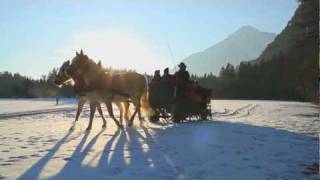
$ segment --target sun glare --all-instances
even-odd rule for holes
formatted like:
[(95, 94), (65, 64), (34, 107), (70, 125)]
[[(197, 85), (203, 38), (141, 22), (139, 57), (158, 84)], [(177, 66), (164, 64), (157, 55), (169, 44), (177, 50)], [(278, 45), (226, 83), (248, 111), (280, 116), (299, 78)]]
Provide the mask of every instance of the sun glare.
[[(76, 50), (83, 49), (85, 53), (91, 58), (96, 61), (101, 60), (104, 67), (120, 68), (133, 69), (141, 73), (152, 73), (156, 69), (163, 68), (169, 66), (165, 60), (155, 54), (152, 49), (147, 43), (133, 35), (125, 32), (109, 32), (98, 32), (84, 32), (76, 34), (72, 37), (71, 41), (68, 42), (66, 47), (58, 49), (58, 53), (71, 58), (73, 57)], [(70, 54), (71, 51), (74, 54)]]

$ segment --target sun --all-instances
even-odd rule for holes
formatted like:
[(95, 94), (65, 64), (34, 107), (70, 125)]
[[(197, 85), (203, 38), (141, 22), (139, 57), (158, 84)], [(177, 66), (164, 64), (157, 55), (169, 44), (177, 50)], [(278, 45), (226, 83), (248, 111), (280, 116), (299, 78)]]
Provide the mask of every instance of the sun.
[(71, 58), (73, 57), (76, 50), (83, 49), (85, 54), (86, 54), (91, 58), (96, 61), (101, 60), (104, 67), (121, 68), (131, 69), (141, 73), (152, 73), (156, 69), (161, 69), (165, 67), (169, 66), (168, 63), (153, 51), (153, 49), (148, 45), (146, 41), (138, 38), (132, 34), (126, 32), (116, 31), (91, 31), (87, 32), (83, 32), (74, 34), (70, 41), (68, 42), (66, 47), (58, 49), (58, 53), (62, 54), (66, 56), (67, 55)]

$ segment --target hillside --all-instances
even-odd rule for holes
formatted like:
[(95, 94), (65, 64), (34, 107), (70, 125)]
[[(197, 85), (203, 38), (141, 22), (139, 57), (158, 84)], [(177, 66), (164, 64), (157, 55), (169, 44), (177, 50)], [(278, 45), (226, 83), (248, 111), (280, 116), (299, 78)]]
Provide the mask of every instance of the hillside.
[(212, 88), (214, 93), (214, 98), (227, 99), (260, 99), (275, 100), (319, 102), (319, 85), (318, 81), (319, 75), (319, 51), (318, 47), (319, 37), (319, 31), (318, 22), (319, 12), (318, 8), (319, 2), (315, 0), (301, 0), (296, 12), (282, 32), (271, 42), (258, 58), (248, 62), (241, 62), (239, 66), (233, 66), (239, 64), (237, 63), (224, 65), (218, 77), (211, 75), (197, 78), (193, 76), (202, 86)]
[(189, 71), (194, 74), (200, 75), (211, 72), (214, 74), (218, 74), (222, 66), (229, 62), (233, 64), (238, 64), (242, 61), (246, 61), (257, 58), (270, 42), (277, 36), (273, 33), (266, 32), (262, 32), (250, 26), (243, 26), (235, 32), (222, 41), (208, 48), (201, 52), (195, 53), (191, 55), (183, 60), (188, 66)]
[(319, 55), (318, 45), (319, 39), (319, 28), (318, 24), (319, 10), (318, 11), (319, 3), (317, 0), (301, 0), (301, 4), (300, 4), (291, 20), (288, 23), (286, 27), (263, 52), (255, 62), (261, 63), (279, 58), (283, 60), (286, 64), (281, 70), (285, 77), (282, 83), (288, 84), (307, 101), (318, 101), (318, 77)]

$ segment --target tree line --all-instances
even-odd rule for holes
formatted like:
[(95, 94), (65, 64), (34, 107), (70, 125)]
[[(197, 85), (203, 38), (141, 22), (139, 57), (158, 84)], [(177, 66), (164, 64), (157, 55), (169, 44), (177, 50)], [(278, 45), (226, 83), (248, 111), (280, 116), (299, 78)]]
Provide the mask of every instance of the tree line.
[[(40, 79), (35, 79), (21, 75), (18, 73), (11, 73), (7, 71), (0, 72), (0, 98), (27, 98), (48, 97), (76, 97), (73, 88), (69, 85), (59, 87), (53, 82), (58, 73), (58, 68), (54, 68), (46, 75), (42, 75)], [(134, 72), (134, 70), (128, 69), (116, 69), (109, 67), (103, 68), (100, 61), (99, 64), (106, 72), (120, 73), (125, 72)]]
[(67, 97), (73, 97), (74, 95), (72, 88), (69, 86), (67, 86), (60, 88), (54, 84), (54, 79), (57, 73), (57, 69), (53, 69), (47, 75), (43, 75), (40, 79), (35, 79), (21, 75), (17, 73), (12, 74), (12, 73), (6, 71), (4, 72), (0, 72), (0, 98), (25, 98), (46, 97), (54, 97), (58, 96)]
[[(317, 101), (317, 99), (312, 99), (318, 97), (318, 77), (313, 69), (318, 68), (317, 66), (311, 67), (308, 69), (301, 70), (300, 68), (301, 60), (296, 58), (291, 58), (281, 53), (277, 56), (274, 56), (273, 59), (267, 61), (262, 59), (259, 63), (255, 62), (241, 62), (239, 66), (236, 67), (229, 63), (224, 67), (222, 67), (218, 76), (211, 74), (206, 74), (202, 76), (191, 75), (191, 78), (199, 82), (201, 86), (212, 88), (214, 98), (219, 99), (253, 99), (276, 100), (308, 101)], [(314, 81), (305, 81), (305, 76), (309, 75), (314, 77)], [(312, 91), (308, 90), (308, 88), (312, 86)]]
[[(315, 82), (306, 82), (303, 77), (315, 71), (310, 69), (301, 70), (299, 65), (302, 61), (297, 58), (292, 58), (281, 53), (277, 56), (274, 56), (272, 60), (267, 61), (262, 59), (259, 63), (255, 62), (242, 62), (236, 67), (229, 63), (226, 66), (222, 67), (218, 76), (211, 74), (206, 74), (202, 76), (191, 75), (191, 79), (198, 81), (200, 85), (213, 89), (213, 99), (257, 99), (280, 100), (309, 101), (315, 101), (307, 98), (310, 97), (310, 93), (317, 93), (318, 85), (317, 81), (318, 75), (310, 75), (316, 77)], [(21, 75), (17, 73), (13, 74), (9, 72), (0, 72), (0, 98), (23, 98), (46, 97), (74, 97), (75, 95), (72, 86), (66, 86), (59, 88), (54, 82), (58, 70), (54, 68), (47, 75), (43, 75), (40, 79), (34, 79)], [(125, 69), (118, 70), (112, 69), (110, 66), (103, 69), (110, 72), (123, 72), (134, 71)], [(314, 91), (308, 91), (308, 87), (313, 87)], [(309, 68), (318, 68), (313, 66), (312, 66)]]
[[(222, 67), (218, 76), (211, 74), (206, 74), (202, 76), (191, 75), (191, 79), (198, 81), (200, 85), (213, 89), (213, 98), (218, 99), (259, 99), (280, 100), (313, 101), (307, 98), (309, 93), (306, 89), (306, 87), (312, 85), (317, 93), (318, 84), (315, 82), (305, 82), (303, 79), (305, 75), (312, 71), (307, 70), (303, 71), (299, 70), (299, 65), (300, 61), (296, 58), (291, 58), (280, 53), (279, 55), (268, 61), (262, 60), (258, 63), (252, 62), (241, 62), (239, 66), (236, 67), (229, 63), (224, 67)], [(40, 79), (34, 79), (21, 75), (17, 73), (13, 74), (9, 72), (0, 72), (0, 98), (23, 98), (46, 97), (74, 97), (75, 95), (71, 86), (65, 86), (60, 88), (54, 84), (54, 79), (57, 74), (57, 69), (53, 68), (47, 75), (43, 75)], [(104, 71), (115, 72), (123, 72), (134, 71), (125, 69), (119, 70), (115, 70), (108, 66)]]

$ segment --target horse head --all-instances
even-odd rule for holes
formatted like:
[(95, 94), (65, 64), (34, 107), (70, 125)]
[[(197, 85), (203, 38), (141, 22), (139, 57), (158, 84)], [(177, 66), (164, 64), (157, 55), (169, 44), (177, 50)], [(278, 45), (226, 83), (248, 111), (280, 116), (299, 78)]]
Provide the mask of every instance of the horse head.
[(69, 61), (64, 62), (59, 71), (55, 80), (55, 84), (60, 85), (64, 85), (68, 83), (72, 80), (73, 80), (74, 85), (80, 86), (87, 83), (90, 84), (94, 79), (102, 73), (99, 72), (103, 72), (103, 69), (96, 63), (83, 53), (83, 50), (81, 50), (80, 53), (76, 52), (76, 56), (73, 58), (71, 62)]
[(88, 64), (90, 60), (89, 60), (88, 56), (83, 53), (83, 50), (81, 50), (79, 54), (76, 50), (76, 56), (72, 59), (69, 67), (68, 70), (70, 74), (83, 74), (86, 69), (88, 68)]
[(65, 61), (62, 66), (61, 66), (57, 75), (54, 82), (58, 85), (62, 85), (66, 83), (72, 79), (71, 73), (72, 70), (70, 66), (70, 61), (68, 60), (69, 61)]
[(72, 74), (73, 77), (87, 80), (87, 82), (91, 82), (91, 80), (95, 79), (103, 70), (98, 64), (91, 59), (85, 54), (84, 55), (83, 50), (81, 50), (79, 54), (76, 50), (76, 55), (72, 60), (68, 69), (68, 73), (71, 74)]

